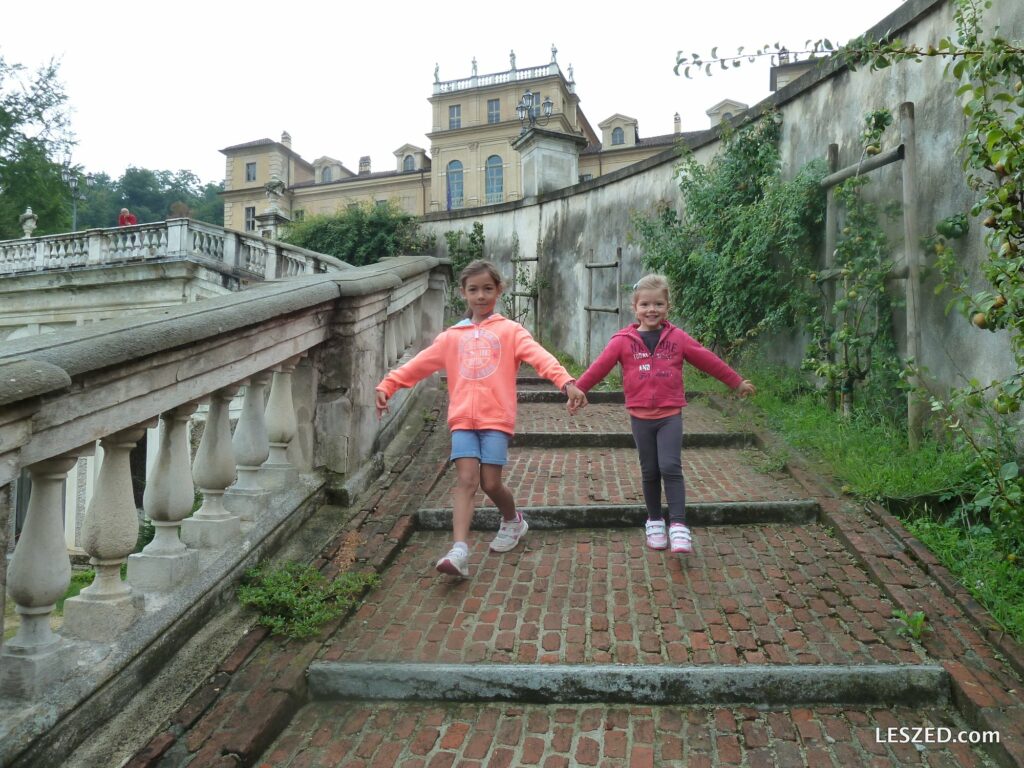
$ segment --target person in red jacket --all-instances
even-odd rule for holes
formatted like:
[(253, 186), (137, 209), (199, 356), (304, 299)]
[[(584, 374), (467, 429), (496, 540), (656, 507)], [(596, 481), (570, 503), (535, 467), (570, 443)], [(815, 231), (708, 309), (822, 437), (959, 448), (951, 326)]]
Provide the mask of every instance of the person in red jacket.
[[(670, 545), (673, 553), (692, 553), (692, 534), (685, 521), (685, 486), (681, 464), (682, 430), (682, 408), (686, 405), (682, 366), (687, 362), (720, 380), (742, 397), (754, 394), (757, 390), (723, 361), (667, 319), (670, 306), (668, 280), (660, 275), (646, 275), (635, 284), (632, 305), (637, 322), (615, 333), (603, 351), (578, 380), (577, 386), (584, 394), (602, 380), (617, 363), (622, 367), (625, 402), (640, 460), (643, 493), (648, 514), (645, 527), (647, 547), (662, 551)], [(668, 505), (669, 523), (667, 532), (661, 501), (662, 481)], [(573, 414), (578, 408), (570, 401), (569, 409)]]
[(584, 395), (574, 385), (574, 380), (556, 358), (535, 341), (523, 326), (494, 312), (504, 286), (495, 265), (478, 259), (465, 267), (459, 275), (460, 292), (468, 305), (467, 317), (441, 333), (432, 344), (407, 363), (388, 373), (376, 388), (377, 417), (388, 411), (387, 400), (400, 388), (410, 386), (443, 368), (447, 372), (449, 392), (448, 425), (452, 433), (452, 457), (458, 477), (453, 495), (453, 546), (435, 565), (440, 573), (468, 577), (468, 536), (474, 511), (473, 502), (477, 489), (481, 487), (503, 515), (499, 530), (489, 547), (493, 552), (511, 551), (529, 528), (516, 506), (511, 492), (502, 482), (502, 470), (507, 461), (508, 442), (514, 433), (516, 413), (516, 377), (521, 360), (528, 363), (566, 393), (573, 412), (587, 403)]
[(137, 224), (137, 219), (135, 215), (130, 212), (128, 208), (122, 208), (119, 215), (118, 222), (118, 226), (129, 226)]

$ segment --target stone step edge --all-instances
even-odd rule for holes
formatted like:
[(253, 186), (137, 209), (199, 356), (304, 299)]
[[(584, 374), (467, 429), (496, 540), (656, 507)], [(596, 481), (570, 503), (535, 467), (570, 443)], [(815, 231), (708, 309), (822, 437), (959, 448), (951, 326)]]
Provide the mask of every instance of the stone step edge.
[(765, 706), (857, 705), (922, 707), (950, 705), (950, 684), (948, 674), (940, 665), (777, 665), (687, 666), (592, 665), (382, 663), (313, 662), (308, 671), (309, 694), (314, 701), (335, 699), (474, 702), (499, 701), (542, 703), (625, 703), (659, 705), (742, 705)]
[[(635, 449), (635, 442), (631, 432), (521, 432), (513, 436), (510, 446), (524, 448), (542, 447), (549, 448), (626, 448)], [(758, 447), (756, 434), (748, 432), (683, 432), (683, 448), (739, 448)]]
[[(687, 521), (690, 526), (779, 524), (800, 525), (819, 522), (821, 508), (816, 500), (794, 500), (790, 501), (745, 502), (712, 502), (687, 504)], [(553, 506), (519, 507), (533, 530), (559, 530), (585, 528), (621, 528), (642, 526), (647, 518), (646, 506), (641, 505), (590, 505), (586, 506)], [(452, 530), (452, 509), (426, 509), (416, 512), (417, 530)], [(500, 514), (495, 507), (480, 507), (475, 510), (472, 528), (479, 531), (497, 530), (500, 523)]]

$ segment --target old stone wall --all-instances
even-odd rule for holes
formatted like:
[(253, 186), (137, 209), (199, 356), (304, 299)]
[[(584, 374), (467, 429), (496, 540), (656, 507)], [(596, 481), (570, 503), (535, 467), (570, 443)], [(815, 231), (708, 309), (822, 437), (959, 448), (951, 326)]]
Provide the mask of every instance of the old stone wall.
[[(630, 320), (628, 287), (645, 271), (630, 221), (635, 212), (654, 212), (660, 204), (683, 206), (674, 173), (678, 154), (671, 150), (630, 167), (547, 195), (481, 209), (428, 215), (423, 228), (437, 235), (438, 256), (447, 256), (443, 232), (454, 230), (470, 231), (475, 220), (484, 224), (485, 255), (499, 264), (504, 275), (511, 275), (511, 260), (518, 247), (518, 257), (539, 256), (540, 321), (527, 324), (546, 343), (582, 360), (586, 356), (588, 279), (584, 263), (613, 261), (621, 247), (622, 269), (617, 282), (611, 269), (594, 273), (593, 305), (614, 303), (618, 284), (621, 315), (593, 314), (590, 336), (595, 355), (613, 331)], [(935, 224), (945, 216), (968, 211), (975, 197), (967, 187), (957, 149), (966, 125), (956, 94), (957, 83), (945, 73), (945, 62), (937, 58), (917, 63), (905, 63), (876, 72), (825, 65), (790, 84), (747, 112), (752, 118), (774, 107), (781, 113), (783, 174), (790, 178), (811, 159), (824, 158), (829, 144), (839, 144), (839, 168), (854, 164), (860, 156), (859, 136), (866, 113), (885, 107), (895, 118), (883, 140), (883, 149), (899, 145), (899, 105), (912, 101), (916, 114), (917, 217), (919, 236), (933, 234)], [(1009, 374), (1013, 363), (1004, 333), (980, 332), (958, 315), (945, 312), (949, 294), (935, 295), (936, 277), (927, 271), (935, 255), (922, 253), (925, 281), (921, 291), (922, 362), (942, 385), (955, 386), (965, 373), (983, 379)], [(910, 0), (868, 32), (875, 37), (891, 30), (904, 40), (926, 45), (955, 34), (952, 3), (947, 0)], [(1024, 5), (1006, 0), (995, 0), (985, 19), (1007, 35), (1018, 38), (1024, 25)], [(871, 173), (871, 194), (880, 202), (901, 199), (902, 185), (899, 162)], [(796, 364), (802, 355), (804, 340), (798, 330), (771, 341), (769, 346), (775, 358)], [(982, 226), (973, 219), (970, 234), (956, 245), (974, 271), (984, 251)], [(718, 150), (718, 133), (714, 130), (687, 138), (698, 161), (707, 162)], [(900, 219), (887, 225), (897, 262), (903, 261), (903, 233)], [(900, 351), (905, 350), (903, 308), (895, 309), (892, 326)], [(893, 294), (905, 292), (905, 281), (893, 281)]]

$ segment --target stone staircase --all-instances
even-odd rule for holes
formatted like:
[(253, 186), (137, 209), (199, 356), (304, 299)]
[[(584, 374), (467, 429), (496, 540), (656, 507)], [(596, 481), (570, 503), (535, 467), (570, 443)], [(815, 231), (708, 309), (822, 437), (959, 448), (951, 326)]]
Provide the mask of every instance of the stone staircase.
[[(719, 410), (720, 400), (694, 395), (684, 413), (684, 470), (696, 552), (685, 557), (645, 549), (638, 465), (620, 393), (594, 393), (589, 407), (574, 419), (566, 414), (563, 397), (544, 382), (521, 380), (518, 431), (505, 476), (532, 529), (512, 553), (492, 554), (487, 545), (499, 516), (480, 495), (470, 556), (471, 579), (455, 580), (436, 575), (432, 564), (450, 543), (450, 502), (454, 473), (445, 464), (447, 434), (439, 427), (409, 465), (436, 469), (434, 481), (407, 495), (416, 512), (361, 608), (308, 649), (308, 699), (263, 754), (240, 755), (240, 763), (273, 766), (627, 766), (952, 765), (1020, 764), (1018, 679), (936, 588), (890, 532), (800, 473), (773, 468), (761, 436)], [(898, 743), (898, 728), (930, 728), (954, 734), (1000, 720), (1001, 746)], [(938, 631), (922, 645), (898, 634), (893, 609), (913, 606), (927, 610)], [(982, 659), (971, 673), (958, 662)]]

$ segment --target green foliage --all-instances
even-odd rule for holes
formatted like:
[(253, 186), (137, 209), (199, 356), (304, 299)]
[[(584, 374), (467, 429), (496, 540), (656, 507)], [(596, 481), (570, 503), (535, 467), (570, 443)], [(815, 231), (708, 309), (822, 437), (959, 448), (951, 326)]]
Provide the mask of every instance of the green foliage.
[[(891, 327), (891, 304), (884, 284), (893, 269), (890, 242), (879, 223), (884, 210), (864, 197), (864, 188), (870, 183), (866, 176), (856, 175), (834, 188), (833, 196), (845, 214), (831, 268), (807, 275), (818, 290), (816, 309), (809, 317), (813, 339), (806, 352), (802, 368), (813, 372), (824, 381), (831, 405), (841, 399), (843, 415), (849, 415), (856, 388), (873, 374), (883, 374), (897, 363)], [(893, 122), (888, 110), (877, 110), (865, 116), (865, 127), (860, 137), (864, 145), (862, 157), (878, 153), (884, 130)], [(889, 207), (884, 213), (892, 217), (897, 211)], [(896, 385), (896, 376), (889, 375), (890, 384)]]
[(68, 152), (72, 144), (66, 95), (58, 78), (58, 65), (52, 61), (30, 75), (22, 65), (8, 62), (0, 55), (0, 240), (17, 238), (23, 235), (18, 219), (29, 205), (39, 218), (36, 234), (46, 234), (65, 230), (70, 220), (70, 201), (60, 177), (60, 164), (57, 158)]
[(451, 261), (452, 273), (452, 283), (448, 299), (447, 314), (449, 319), (461, 318), (465, 314), (467, 306), (459, 291), (459, 274), (471, 261), (483, 259), (485, 240), (483, 225), (479, 222), (474, 222), (470, 233), (460, 230), (453, 230), (444, 233), (447, 246), (448, 257)]
[(808, 265), (814, 253), (824, 210), (824, 197), (819, 186), (825, 167), (817, 161), (808, 165), (787, 183), (780, 177), (778, 143), (780, 127), (772, 113), (736, 133), (726, 132), (721, 151), (705, 169), (691, 156), (685, 156), (678, 170), (685, 209), (681, 216), (667, 207), (653, 217), (634, 216), (633, 224), (639, 234), (645, 265), (668, 276), (672, 289), (673, 315), (685, 318), (687, 329), (711, 348), (726, 355), (761, 332), (791, 326), (802, 294), (797, 281), (797, 270)]
[(270, 628), (272, 633), (298, 639), (309, 637), (315, 634), (323, 624), (342, 615), (368, 587), (375, 586), (380, 579), (374, 574), (342, 573), (329, 582), (313, 565), (290, 562), (277, 567), (267, 564), (247, 571), (243, 584), (238, 591), (239, 602), (260, 612), (259, 623)]
[(894, 618), (898, 620), (900, 623), (896, 630), (897, 634), (904, 635), (908, 635), (917, 641), (920, 641), (925, 633), (933, 630), (927, 623), (926, 614), (922, 611), (917, 611), (909, 613), (901, 609), (896, 609), (892, 612)]
[(1022, 565), (1022, 551), (1007, 551), (989, 528), (983, 525), (972, 525), (963, 516), (955, 516), (941, 521), (923, 515), (905, 522), (907, 529), (931, 550), (939, 560), (992, 616), (996, 622), (1019, 642), (1024, 642), (1024, 569)]
[(57, 615), (63, 615), (63, 610), (64, 602), (68, 599), (77, 596), (82, 590), (91, 585), (95, 577), (95, 571), (92, 569), (81, 570), (73, 571), (69, 585), (63, 597), (58, 600), (54, 612)]
[(425, 237), (420, 234), (417, 218), (399, 209), (395, 204), (383, 205), (367, 204), (351, 206), (334, 214), (310, 216), (301, 221), (290, 224), (281, 240), (298, 246), (333, 256), (355, 266), (375, 263), (385, 257), (429, 252), (434, 246), (433, 236)]

